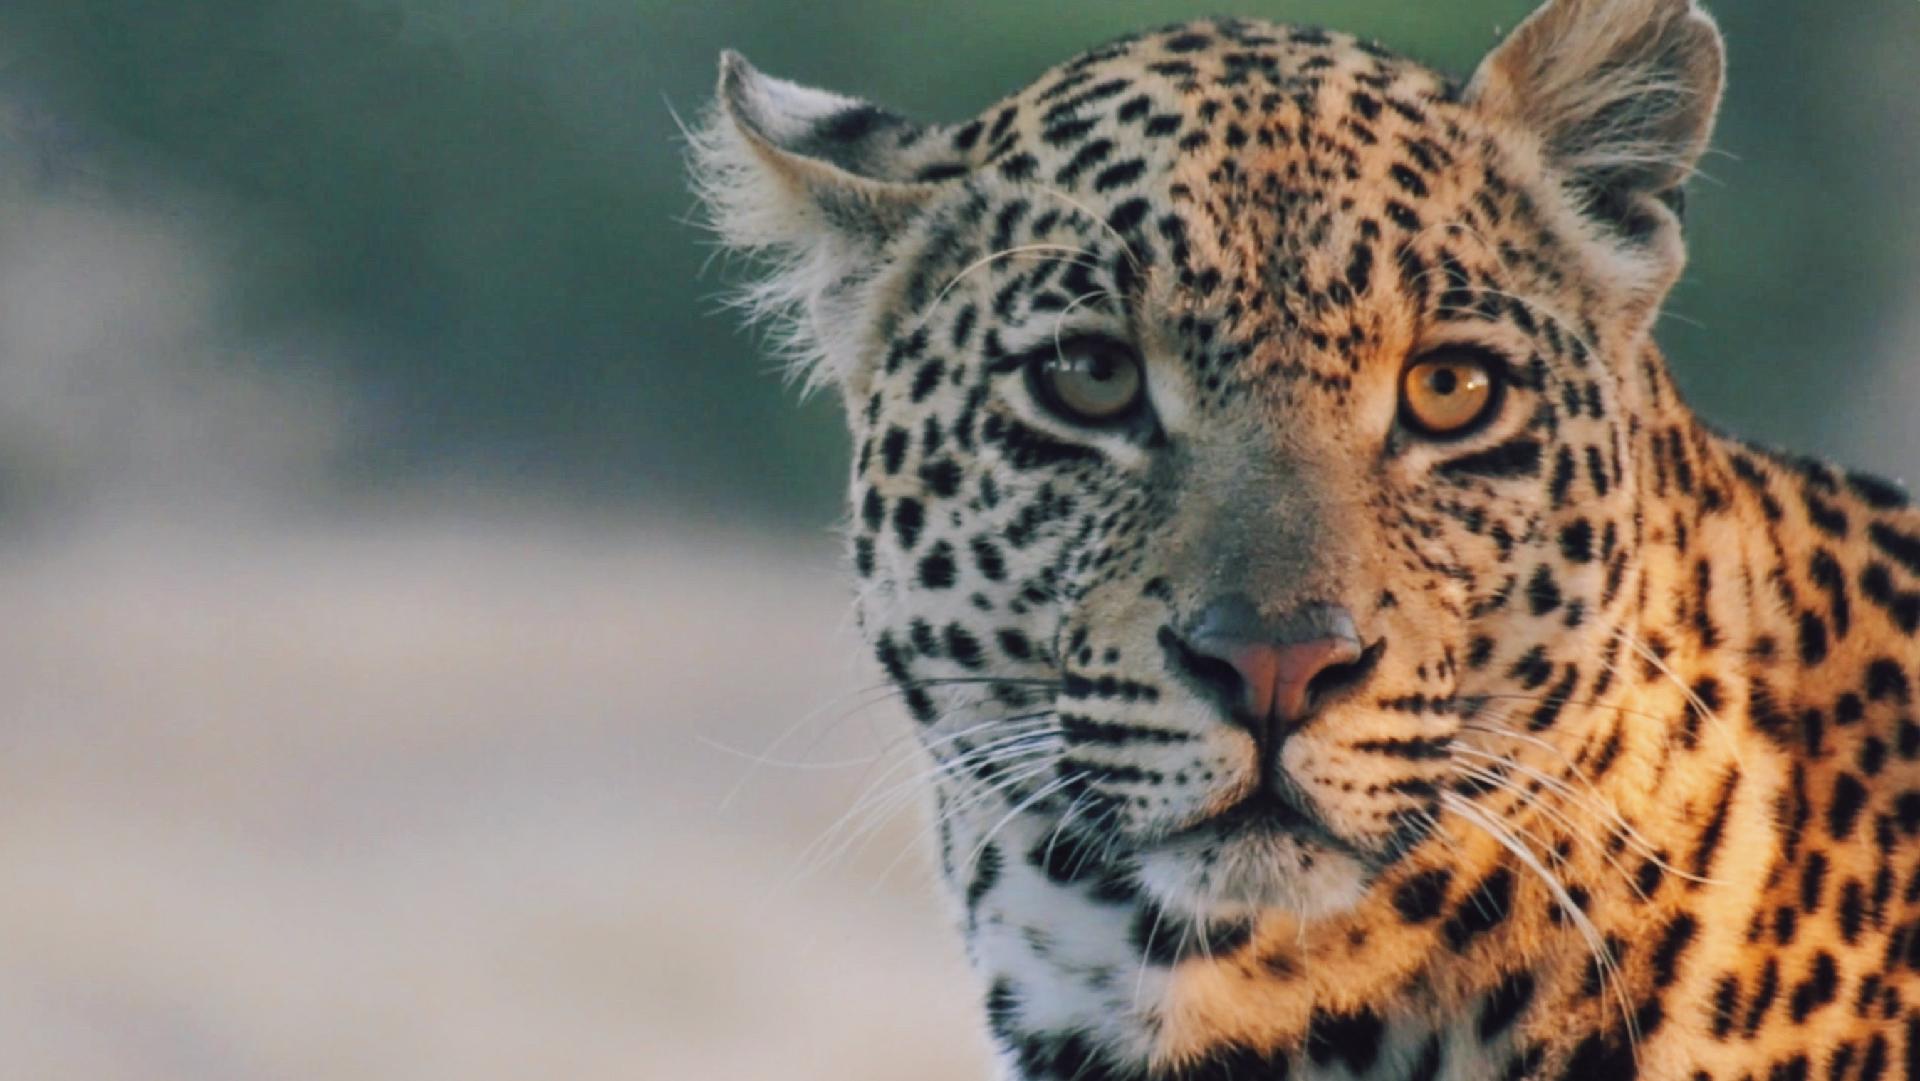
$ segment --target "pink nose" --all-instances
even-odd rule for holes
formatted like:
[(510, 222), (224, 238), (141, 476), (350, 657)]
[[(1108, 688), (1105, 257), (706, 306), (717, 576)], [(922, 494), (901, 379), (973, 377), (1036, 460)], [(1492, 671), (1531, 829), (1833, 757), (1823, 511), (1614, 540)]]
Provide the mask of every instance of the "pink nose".
[(1328, 670), (1360, 661), (1363, 651), (1358, 641), (1337, 636), (1287, 644), (1243, 641), (1220, 637), (1205, 637), (1191, 643), (1194, 651), (1226, 663), (1238, 674), (1241, 686), (1237, 711), (1253, 721), (1292, 727), (1306, 719), (1312, 708), (1312, 687), (1315, 679)]
[(1217, 702), (1229, 721), (1243, 726), (1265, 745), (1278, 746), (1331, 696), (1364, 683), (1381, 649), (1363, 649), (1352, 615), (1339, 605), (1311, 604), (1277, 616), (1265, 615), (1244, 593), (1218, 598), (1201, 611), (1185, 635), (1163, 627), (1161, 640), (1175, 669), (1185, 675), (1193, 688)]

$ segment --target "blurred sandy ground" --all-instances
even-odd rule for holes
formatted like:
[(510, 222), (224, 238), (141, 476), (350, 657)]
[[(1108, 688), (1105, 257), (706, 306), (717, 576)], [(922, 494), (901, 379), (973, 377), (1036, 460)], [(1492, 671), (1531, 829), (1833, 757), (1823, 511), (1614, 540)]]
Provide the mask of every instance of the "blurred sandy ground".
[(0, 193), (0, 449), (0, 654), (0, 1079), (243, 1079), (954, 1079), (983, 1077), (971, 985), (920, 856), (921, 808), (905, 802), (865, 842), (838, 853), (832, 825), (896, 761), (910, 774), (905, 722), (875, 696), (849, 626), (847, 593), (829, 537), (780, 540), (616, 520), (490, 497), (392, 496), (378, 505), (313, 496), (329, 446), (351, 437), (330, 389), (263, 374), (260, 353), (332, 347), (332, 343), (236, 341), (219, 327), (224, 282), (193, 214)]
[(403, 521), (363, 520), (270, 535), (246, 527), (104, 535), (0, 562), (0, 1078), (978, 1078), (969, 985), (917, 855), (918, 808), (897, 815), (860, 851), (806, 874), (802, 856), (879, 767), (754, 768), (720, 746), (760, 752), (806, 710), (818, 720), (772, 754), (817, 764), (864, 758), (905, 727), (885, 708), (862, 712), (840, 696), (863, 685), (839, 626), (846, 606), (829, 558), (801, 560), (710, 538), (699, 546), (631, 530), (477, 515)]

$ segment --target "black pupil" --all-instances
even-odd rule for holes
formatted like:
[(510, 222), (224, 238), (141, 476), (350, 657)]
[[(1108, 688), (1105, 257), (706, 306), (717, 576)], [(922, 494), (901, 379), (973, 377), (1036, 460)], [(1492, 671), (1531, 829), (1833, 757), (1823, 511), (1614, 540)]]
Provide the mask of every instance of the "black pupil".
[(1432, 373), (1429, 381), (1431, 389), (1438, 394), (1444, 396), (1454, 393), (1459, 385), (1459, 376), (1452, 368), (1441, 368)]
[(1082, 367), (1083, 374), (1094, 381), (1103, 382), (1112, 378), (1116, 374), (1117, 365), (1111, 357), (1103, 354), (1096, 354), (1086, 359)]

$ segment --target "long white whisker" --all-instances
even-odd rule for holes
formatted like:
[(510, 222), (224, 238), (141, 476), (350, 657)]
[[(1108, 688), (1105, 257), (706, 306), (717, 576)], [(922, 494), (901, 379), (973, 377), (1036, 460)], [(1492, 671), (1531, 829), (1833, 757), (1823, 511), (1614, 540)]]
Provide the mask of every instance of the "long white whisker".
[[(841, 695), (837, 695), (805, 712), (776, 736), (761, 752), (762, 759), (771, 757), (804, 728), (828, 710), (843, 704), (849, 700), (863, 698), (875, 688), (864, 688)], [(724, 795), (719, 804), (719, 810), (727, 810), (757, 775), (760, 762), (755, 760), (740, 776)], [(850, 707), (848, 717), (871, 703), (859, 702)]]
[[(694, 741), (707, 748), (761, 767), (807, 772), (843, 770), (863, 765), (871, 765), (881, 760), (887, 752), (884, 748), (867, 755), (842, 759), (822, 761), (807, 761), (780, 759), (764, 754), (758, 754), (735, 747), (704, 735), (694, 735)], [(727, 809), (724, 803), (720, 809)]]
[[(995, 797), (1009, 794), (1021, 785), (1044, 776), (1057, 768), (1057, 762), (1049, 758), (1018, 772), (999, 778), (992, 784), (973, 794), (964, 801), (949, 809), (948, 819), (957, 819), (961, 813), (972, 810)], [(936, 823), (923, 829), (882, 868), (877, 880), (884, 881), (903, 859), (926, 844), (928, 831), (938, 828)], [(971, 859), (963, 866), (971, 868)]]
[[(996, 765), (1009, 770), (1007, 774), (979, 792), (971, 793), (966, 799), (948, 805), (948, 820), (997, 795), (1017, 789), (1020, 785), (1044, 775), (1054, 767), (1046, 748), (1033, 748), (1012, 753), (996, 761)], [(929, 833), (941, 827), (938, 816), (916, 833), (883, 868), (875, 880), (882, 882), (907, 855), (925, 847)], [(889, 817), (924, 791), (924, 785), (902, 786), (897, 797), (890, 806), (885, 817)], [(851, 838), (843, 847), (841, 851), (863, 852), (877, 835), (877, 824), (863, 832), (865, 839), (856, 849)]]
[(1626, 644), (1667, 680), (1680, 689), (1689, 705), (1712, 724), (1723, 738), (1736, 765), (1744, 770), (1746, 766), (1742, 756), (1740, 746), (1732, 730), (1702, 699), (1654, 650), (1627, 627), (1620, 625), (1619, 630)]
[(1050, 253), (1071, 255), (1079, 258), (1070, 261), (1091, 269), (1099, 269), (1099, 264), (1086, 249), (1060, 244), (1038, 243), (1007, 248), (982, 257), (965, 267), (946, 283), (927, 306), (923, 315), (914, 325), (915, 330), (920, 329), (939, 307), (942, 302), (961, 281), (975, 272), (1000, 260), (1021, 255)]
[(1144, 993), (1145, 978), (1150, 967), (1154, 941), (1160, 929), (1165, 916), (1164, 909), (1155, 904), (1153, 921), (1142, 945), (1140, 965), (1137, 973), (1133, 1007), (1137, 1012), (1140, 1008)]
[[(1509, 793), (1527, 805), (1561, 825), (1572, 837), (1593, 847), (1605, 862), (1619, 874), (1642, 903), (1648, 899), (1633, 877), (1606, 848), (1605, 844), (1581, 829), (1564, 814), (1534, 793), (1528, 791), (1511, 780), (1488, 770), (1455, 763), (1454, 768), (1458, 773), (1481, 781), (1499, 790)], [(1516, 832), (1527, 833), (1523, 828), (1509, 821), (1506, 826)], [(1528, 836), (1551, 851), (1538, 836)]]
[(1035, 190), (1063, 202), (1101, 227), (1114, 239), (1127, 259), (1130, 267), (1137, 276), (1141, 273), (1142, 268), (1137, 256), (1125, 237), (1104, 217), (1096, 213), (1085, 205), (1057, 189), (1044, 186), (1036, 186)]
[[(1032, 750), (1028, 745), (1040, 743), (1056, 734), (1054, 721), (1049, 717), (1006, 726), (991, 740), (963, 747), (960, 752), (949, 757), (928, 759), (917, 755), (908, 758), (877, 780), (886, 780), (903, 765), (918, 761), (924, 764), (923, 769), (902, 779), (894, 780), (876, 798), (904, 790), (920, 787), (944, 777), (992, 765), (1007, 752)], [(962, 737), (960, 733), (933, 744), (958, 742)], [(979, 727), (1002, 727), (997, 725), (984, 725)]]
[[(965, 763), (996, 748), (1050, 730), (1054, 724), (1049, 713), (1039, 719), (1006, 718), (986, 721), (921, 745), (922, 751), (931, 754), (936, 748), (963, 740), (976, 733), (990, 729), (998, 729), (995, 739), (968, 749), (950, 762)], [(861, 802), (876, 792), (879, 784), (913, 763), (925, 760), (916, 755), (909, 755), (869, 782), (866, 794), (856, 800), (849, 813), (858, 813)], [(928, 769), (908, 779), (909, 784), (931, 780), (952, 767), (950, 763), (936, 760), (928, 763)]]
[(1022, 813), (1045, 798), (1071, 785), (1075, 779), (1068, 777), (1061, 777), (1039, 789), (1032, 795), (1017, 805), (984, 834), (962, 865), (963, 870), (969, 873), (997, 834)]
[(1694, 874), (1672, 864), (1637, 830), (1632, 826), (1590, 781), (1584, 780), (1590, 793), (1582, 793), (1563, 780), (1511, 757), (1458, 744), (1454, 753), (1466, 753), (1513, 768), (1561, 795), (1576, 806), (1605, 818), (1612, 832), (1620, 836), (1640, 855), (1665, 872), (1685, 880), (1708, 885), (1719, 884), (1719, 880)]
[[(715, 745), (717, 749), (746, 758), (754, 764), (744, 771), (719, 802), (718, 809), (725, 811), (756, 776), (758, 766), (776, 764), (772, 755), (829, 709), (847, 705), (848, 713), (821, 731), (816, 742), (855, 714), (901, 692), (902, 688), (889, 683), (880, 683), (837, 694), (809, 709), (782, 731), (756, 756), (741, 749)], [(908, 681), (904, 688), (940, 686), (1027, 687), (1037, 689), (1057, 688), (1060, 681), (1049, 679), (979, 677), (949, 677)], [(881, 750), (883, 754), (908, 736), (891, 739)]]
[(1637, 1028), (1618, 965), (1598, 929), (1573, 899), (1559, 879), (1529, 850), (1496, 821), (1469, 801), (1452, 792), (1443, 792), (1440, 797), (1444, 806), (1475, 826), (1507, 851), (1540, 880), (1580, 933), (1604, 975), (1611, 975), (1615, 997), (1621, 1010), (1634, 1060), (1638, 1062), (1638, 1039)]
[(1076, 308), (1089, 301), (1104, 296), (1112, 296), (1111, 292), (1104, 289), (1092, 291), (1074, 299), (1061, 311), (1055, 322), (1053, 334), (1053, 341), (1056, 356), (1060, 356), (1063, 351), (1061, 335), (1067, 319)]
[[(799, 852), (804, 867), (803, 876), (841, 856), (866, 831), (866, 827), (850, 830), (830, 852), (826, 847), (853, 821), (863, 817), (876, 824), (889, 817), (894, 809), (928, 783), (940, 777), (992, 761), (1002, 752), (1023, 751), (1023, 744), (1049, 736), (1055, 723), (1049, 718), (1012, 725), (996, 739), (977, 746), (953, 758), (935, 762), (905, 778), (883, 785), (902, 769), (922, 759), (910, 755), (873, 780), (867, 791), (814, 841)], [(1005, 722), (989, 721), (929, 743), (929, 748), (956, 741), (981, 729), (999, 727)]]

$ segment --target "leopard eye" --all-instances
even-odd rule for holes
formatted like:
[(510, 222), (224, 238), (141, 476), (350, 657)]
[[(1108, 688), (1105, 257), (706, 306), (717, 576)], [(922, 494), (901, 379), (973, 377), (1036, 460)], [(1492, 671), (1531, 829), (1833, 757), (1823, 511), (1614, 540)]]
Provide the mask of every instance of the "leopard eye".
[(1420, 357), (1403, 373), (1399, 407), (1404, 424), (1429, 437), (1458, 437), (1483, 423), (1498, 410), (1501, 386), (1501, 364), (1484, 353), (1461, 348), (1444, 348)]
[(1131, 347), (1113, 339), (1101, 337), (1076, 337), (1043, 350), (1028, 368), (1028, 378), (1036, 396), (1044, 406), (1068, 422), (1091, 427), (1114, 426), (1134, 416), (1145, 403), (1145, 379), (1141, 360)]

